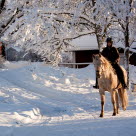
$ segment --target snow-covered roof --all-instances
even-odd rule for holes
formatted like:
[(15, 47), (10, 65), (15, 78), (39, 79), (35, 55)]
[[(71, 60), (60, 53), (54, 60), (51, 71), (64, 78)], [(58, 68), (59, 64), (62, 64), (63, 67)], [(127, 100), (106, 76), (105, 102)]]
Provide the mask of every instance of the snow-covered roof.
[(132, 48), (136, 48), (136, 42), (133, 42), (132, 46), (130, 47)]
[(88, 35), (87, 36), (83, 36), (77, 39), (72, 40), (71, 44), (75, 46), (69, 49), (73, 51), (76, 50), (91, 50), (98, 49), (98, 44), (97, 43), (96, 36), (92, 35), (94, 36)]

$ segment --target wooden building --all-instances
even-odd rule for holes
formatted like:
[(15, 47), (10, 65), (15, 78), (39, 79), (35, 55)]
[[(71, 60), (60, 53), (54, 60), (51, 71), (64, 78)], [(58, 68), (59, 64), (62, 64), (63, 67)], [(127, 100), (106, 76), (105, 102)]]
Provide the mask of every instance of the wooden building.
[[(95, 36), (91, 36), (89, 35), (87, 36), (86, 36), (76, 39), (71, 42), (72, 45), (74, 45), (74, 47), (69, 49), (69, 52), (72, 52), (72, 60), (70, 64), (69, 62), (70, 67), (79, 68), (83, 68), (89, 65), (93, 61), (92, 56), (94, 54), (98, 54), (99, 52), (97, 41)], [(120, 54), (120, 64), (123, 65), (124, 63), (124, 49), (119, 47), (118, 45), (117, 47)], [(69, 65), (64, 62), (66, 66), (67, 64), (67, 66)], [(106, 46), (106, 42), (105, 45), (103, 46)]]
[[(94, 54), (98, 54), (99, 52), (97, 43), (96, 38), (95, 36), (85, 36), (80, 38), (79, 38), (72, 41), (71, 44), (75, 46), (74, 47), (69, 49), (70, 52), (72, 52), (73, 60), (72, 58), (73, 67), (83, 68), (84, 67), (88, 66), (92, 61), (92, 55)], [(73, 64), (76, 63), (76, 65)]]

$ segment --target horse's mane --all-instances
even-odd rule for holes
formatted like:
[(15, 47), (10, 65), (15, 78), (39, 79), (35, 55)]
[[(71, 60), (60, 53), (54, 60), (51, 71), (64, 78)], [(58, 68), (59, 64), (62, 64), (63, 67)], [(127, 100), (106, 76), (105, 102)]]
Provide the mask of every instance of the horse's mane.
[(105, 57), (101, 55), (102, 60), (104, 63), (104, 65), (106, 69), (110, 69), (115, 72), (115, 71), (110, 62), (111, 61), (108, 61)]

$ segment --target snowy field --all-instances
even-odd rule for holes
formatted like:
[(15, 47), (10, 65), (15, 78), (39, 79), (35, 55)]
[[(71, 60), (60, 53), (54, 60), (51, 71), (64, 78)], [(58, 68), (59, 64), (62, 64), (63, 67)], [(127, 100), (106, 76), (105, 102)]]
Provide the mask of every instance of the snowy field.
[[(136, 136), (136, 94), (129, 91), (129, 106), (127, 111), (120, 110), (120, 114), (115, 117), (112, 116), (112, 107), (110, 98), (109, 93), (106, 93), (105, 115), (104, 118), (99, 118), (100, 110), (100, 100), (98, 90), (93, 88), (95, 81), (95, 74), (93, 65), (88, 66), (87, 68), (81, 69), (59, 68), (52, 68), (41, 63), (35, 63), (23, 62), (13, 63), (5, 62), (5, 68), (0, 70), (0, 136)], [(131, 66), (131, 82), (136, 82), (136, 67)]]

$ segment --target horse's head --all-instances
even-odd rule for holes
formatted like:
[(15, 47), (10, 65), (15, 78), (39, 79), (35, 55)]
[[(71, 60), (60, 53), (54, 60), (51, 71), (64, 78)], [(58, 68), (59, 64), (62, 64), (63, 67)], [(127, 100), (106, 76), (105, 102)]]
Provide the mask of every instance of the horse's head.
[(104, 66), (105, 62), (104, 61), (104, 57), (100, 54), (95, 54), (97, 55), (93, 55), (93, 62), (96, 72), (98, 78), (100, 78), (102, 71), (104, 71)]

